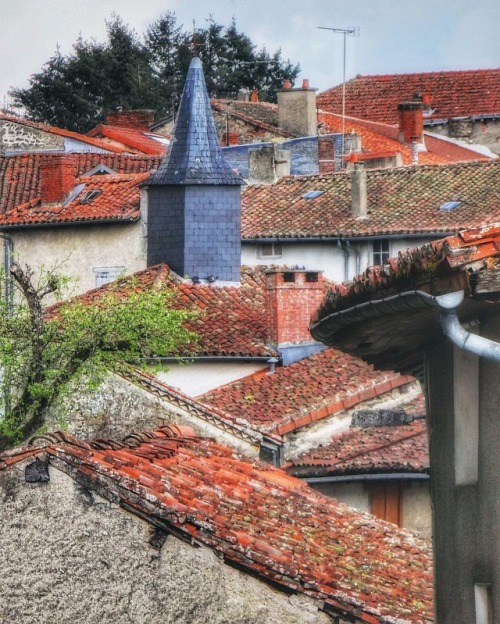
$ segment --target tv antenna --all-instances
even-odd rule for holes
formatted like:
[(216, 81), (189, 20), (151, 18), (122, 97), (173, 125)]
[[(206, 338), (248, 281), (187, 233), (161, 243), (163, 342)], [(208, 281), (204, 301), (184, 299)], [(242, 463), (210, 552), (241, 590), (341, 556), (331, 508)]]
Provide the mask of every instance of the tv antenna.
[(343, 35), (343, 69), (342, 92), (342, 141), (341, 145), (342, 157), (344, 156), (345, 144), (345, 92), (346, 70), (346, 40), (348, 36), (358, 37), (361, 29), (358, 27), (341, 28), (323, 27), (317, 27), (317, 28), (326, 30)]

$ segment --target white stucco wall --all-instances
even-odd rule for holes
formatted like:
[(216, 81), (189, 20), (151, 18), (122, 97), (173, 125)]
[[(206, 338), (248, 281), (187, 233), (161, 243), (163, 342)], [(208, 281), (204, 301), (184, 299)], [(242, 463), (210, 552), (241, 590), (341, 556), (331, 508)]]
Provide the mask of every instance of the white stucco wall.
[(170, 535), (159, 551), (148, 544), (152, 531), (148, 524), (76, 482), (58, 469), (50, 467), (50, 483), (30, 484), (24, 483), (24, 462), (0, 474), (0, 524), (0, 547), (2, 554), (2, 581), (0, 587), (0, 621), (4, 624), (48, 624), (56, 623), (95, 624), (286, 624), (326, 624), (331, 619), (317, 609), (317, 603), (301, 595), (289, 596), (246, 574), (227, 566), (208, 547), (195, 548)]
[(168, 370), (156, 372), (156, 377), (165, 384), (178, 389), (189, 396), (196, 397), (218, 387), (252, 374), (269, 366), (265, 363), (227, 362), (190, 362), (181, 364), (173, 363), (168, 364)]
[(47, 269), (57, 268), (57, 272), (77, 279), (72, 286), (73, 294), (81, 293), (96, 287), (96, 274), (92, 269), (106, 267), (124, 267), (124, 274), (131, 274), (146, 267), (146, 250), (141, 234), (140, 222), (119, 224), (82, 226), (67, 226), (56, 228), (39, 228), (27, 230), (13, 230), (8, 232), (14, 241), (14, 257), (23, 265), (29, 264), (35, 270), (42, 265)]
[[(369, 266), (373, 266), (373, 241), (352, 242), (349, 247), (342, 248), (335, 242), (282, 243), (282, 255), (278, 257), (266, 257), (261, 255), (261, 245), (242, 242), (242, 264), (251, 266), (262, 265), (273, 265), (304, 266), (308, 270), (323, 270), (326, 278), (338, 282), (346, 281), (361, 273)], [(422, 245), (430, 240), (423, 238), (413, 239), (397, 238), (389, 240), (389, 253), (391, 257), (397, 256), (400, 251)], [(348, 260), (344, 249), (348, 250)]]

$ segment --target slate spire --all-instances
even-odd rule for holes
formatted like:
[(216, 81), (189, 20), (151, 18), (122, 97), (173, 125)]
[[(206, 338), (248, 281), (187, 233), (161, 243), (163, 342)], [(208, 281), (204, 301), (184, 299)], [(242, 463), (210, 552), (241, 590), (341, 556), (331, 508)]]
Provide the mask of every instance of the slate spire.
[(171, 147), (167, 156), (161, 163), (156, 173), (152, 175), (148, 181), (148, 185), (195, 184), (223, 184), (242, 185), (243, 181), (240, 175), (234, 172), (224, 157), (220, 147), (206, 86), (201, 61), (195, 56), (190, 64), (179, 108)]
[(149, 266), (159, 263), (166, 263), (180, 276), (216, 284), (223, 282), (239, 282), (241, 267), (241, 187), (243, 180), (225, 160), (220, 147), (204, 79), (201, 63), (198, 58), (193, 58), (188, 72), (179, 110), (170, 152), (146, 183), (148, 190), (148, 216), (147, 257)]

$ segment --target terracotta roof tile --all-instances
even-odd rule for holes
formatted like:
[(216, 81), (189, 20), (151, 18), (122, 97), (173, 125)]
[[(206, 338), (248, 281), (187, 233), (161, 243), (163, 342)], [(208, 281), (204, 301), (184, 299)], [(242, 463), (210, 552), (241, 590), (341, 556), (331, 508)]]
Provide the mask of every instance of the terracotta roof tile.
[(377, 371), (361, 360), (332, 349), (328, 349), (284, 367), (277, 368), (272, 376), (266, 371), (254, 374), (216, 389), (198, 398), (199, 401), (222, 411), (237, 421), (263, 433), (283, 434), (292, 431), (385, 393), (392, 389), (412, 382), (413, 378), (386, 371)]
[[(430, 106), (433, 111), (431, 118), (445, 119), (464, 116), (485, 116), (500, 112), (500, 69), (476, 70), (384, 75), (358, 76), (345, 83), (346, 115), (387, 123), (398, 124), (398, 104), (411, 100), (416, 92), (430, 98)], [(340, 114), (342, 110), (342, 84), (318, 94), (317, 103), (320, 108)]]
[[(40, 197), (40, 163), (42, 159), (50, 158), (50, 154), (32, 153), (6, 157), (0, 156), (0, 187), (2, 191), (0, 198), (0, 213), (5, 213)], [(118, 174), (136, 174), (145, 173), (157, 168), (160, 162), (159, 157), (112, 154), (81, 153), (72, 155), (76, 165), (76, 175), (81, 176), (90, 171), (99, 164), (103, 164)]]
[[(500, 183), (500, 160), (493, 161), (434, 166), (405, 167), (394, 169), (367, 171), (368, 215), (364, 220), (353, 217), (351, 211), (351, 176), (347, 173), (286, 177), (272, 185), (244, 187), (242, 203), (242, 239), (272, 238), (345, 237), (440, 233), (445, 234), (460, 229), (476, 227), (500, 220), (500, 197), (497, 190)], [(454, 210), (442, 210), (440, 206), (451, 201), (461, 202)], [(323, 191), (316, 199), (306, 199), (303, 195), (312, 190)]]
[[(136, 436), (124, 444), (84, 443), (55, 435), (45, 437), (45, 446), (36, 450), (45, 454), (74, 476), (85, 475), (86, 483), (105, 496), (111, 496), (152, 522), (161, 521), (165, 527), (190, 542), (194, 540), (211, 548), (227, 561), (264, 580), (271, 581), (284, 589), (298, 591), (321, 601), (337, 615), (357, 618), (364, 623), (378, 623), (400, 620), (420, 624), (432, 621), (432, 585), (430, 545), (412, 533), (399, 529), (315, 492), (305, 484), (281, 471), (258, 462), (248, 463), (231, 450), (210, 440), (187, 436), (172, 437), (172, 431), (160, 429), (147, 436)], [(4, 456), (0, 456), (0, 469), (5, 469)], [(19, 460), (26, 455), (19, 450)]]
[(100, 124), (86, 135), (88, 136), (102, 138), (102, 143), (107, 145), (122, 144), (122, 151), (128, 151), (134, 153), (151, 155), (152, 156), (164, 156), (168, 149), (167, 145), (157, 140), (149, 132), (127, 127), (119, 126), (114, 126), (107, 124)]
[[(428, 437), (425, 418), (419, 418), (410, 423), (393, 426), (360, 428), (354, 427), (332, 438), (321, 446), (305, 453), (287, 464), (286, 468), (289, 473), (299, 477), (312, 476), (367, 474), (381, 472), (420, 473), (429, 471)], [(400, 407), (406, 412), (405, 406)]]
[[(84, 303), (94, 303), (111, 290), (118, 296), (124, 296), (131, 291), (164, 288), (173, 292), (174, 297), (171, 303), (175, 309), (189, 309), (198, 313), (194, 319), (186, 321), (186, 326), (198, 336), (196, 343), (191, 344), (184, 355), (243, 357), (269, 357), (277, 355), (275, 349), (267, 344), (269, 337), (269, 326), (265, 309), (264, 284), (264, 268), (241, 268), (241, 285), (225, 286), (203, 284), (194, 284), (190, 281), (182, 279), (164, 264), (154, 266), (88, 292), (76, 298)], [(58, 310), (56, 305), (51, 310)]]
[[(380, 153), (389, 152), (401, 152), (403, 165), (411, 165), (413, 161), (412, 149), (398, 140), (398, 127), (380, 123), (352, 117), (346, 117), (343, 123), (341, 115), (322, 111), (318, 111), (318, 121), (322, 122), (330, 132), (342, 132), (343, 126), (346, 133), (353, 133), (361, 137), (362, 154), (372, 154), (372, 158)], [(425, 134), (425, 140), (426, 151), (419, 152), (418, 157), (419, 165), (444, 164), (454, 162), (481, 161), (488, 161), (490, 158), (468, 148), (442, 139), (438, 136), (430, 136)]]
[[(44, 203), (35, 198), (0, 215), (0, 227), (7, 225), (11, 227), (36, 224), (80, 222), (85, 221), (130, 221), (137, 220), (140, 215), (140, 190), (139, 185), (149, 177), (149, 172), (140, 174), (100, 175), (89, 177), (83, 176), (75, 179), (75, 187), (81, 185), (81, 190), (72, 200), (62, 203)], [(96, 194), (95, 198), (90, 199), (90, 194)]]

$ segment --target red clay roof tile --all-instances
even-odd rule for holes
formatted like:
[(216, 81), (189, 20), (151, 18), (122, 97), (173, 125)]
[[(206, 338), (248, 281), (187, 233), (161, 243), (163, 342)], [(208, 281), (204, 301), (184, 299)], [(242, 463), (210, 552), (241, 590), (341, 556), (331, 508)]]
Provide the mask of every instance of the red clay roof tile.
[[(482, 70), (455, 71), (384, 75), (358, 76), (345, 83), (345, 103), (347, 115), (387, 123), (398, 124), (398, 104), (411, 100), (416, 92), (429, 97), (432, 114), (430, 118), (446, 119), (454, 117), (495, 114), (500, 112), (500, 69), (486, 69)], [(320, 108), (339, 114), (342, 112), (342, 84), (318, 94), (317, 103)]]
[[(386, 392), (392, 388), (413, 382), (413, 378), (386, 371), (377, 371), (361, 360), (331, 349), (327, 349), (292, 364), (279, 368), (271, 375), (266, 371), (254, 374), (216, 389), (198, 398), (200, 402), (220, 410), (240, 424), (244, 424), (263, 433), (285, 434)], [(392, 382), (388, 387), (387, 381)]]
[[(361, 622), (382, 624), (391, 618), (422, 624), (432, 621), (432, 576), (429, 544), (412, 533), (398, 529), (311, 490), (307, 485), (279, 470), (258, 462), (248, 463), (233, 451), (210, 440), (193, 437), (172, 438), (160, 429), (153, 438), (138, 436), (119, 445), (86, 443), (85, 459), (81, 457), (81, 444), (61, 440), (57, 435), (45, 437), (46, 445), (36, 450), (67, 465), (71, 474), (85, 473), (87, 481), (132, 509), (137, 509), (143, 518), (160, 518), (178, 535), (189, 541), (193, 538), (259, 578), (276, 583), (283, 588), (299, 591), (323, 602), (338, 615), (358, 618)], [(5, 469), (4, 457), (0, 455), (0, 469)], [(19, 450), (19, 459), (26, 455)]]
[[(444, 235), (450, 232), (500, 221), (500, 197), (497, 191), (500, 181), (500, 160), (486, 162), (463, 163), (450, 165), (407, 167), (392, 169), (367, 171), (368, 217), (361, 219), (354, 217), (351, 210), (351, 177), (348, 173), (287, 177), (283, 178), (273, 185), (244, 187), (242, 201), (242, 238), (250, 240), (264, 238), (349, 237), (439, 233)], [(442, 210), (440, 206), (451, 201), (461, 202), (454, 210)], [(315, 199), (305, 199), (304, 194), (314, 190), (324, 192)]]

